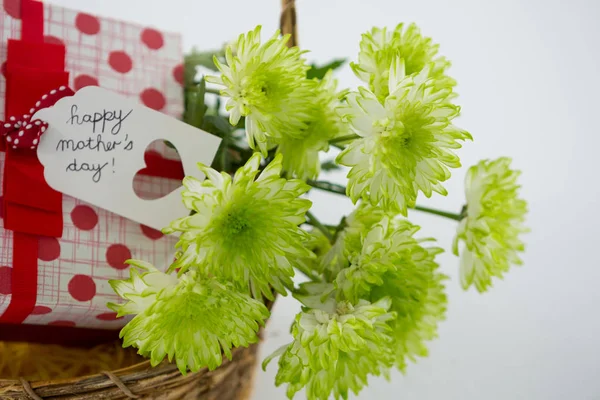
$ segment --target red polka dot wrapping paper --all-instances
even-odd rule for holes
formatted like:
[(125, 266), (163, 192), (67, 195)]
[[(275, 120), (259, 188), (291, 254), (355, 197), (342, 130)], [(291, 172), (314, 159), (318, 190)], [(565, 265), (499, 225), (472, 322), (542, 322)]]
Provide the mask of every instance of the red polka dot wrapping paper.
[[(123, 262), (131, 257), (146, 260), (163, 269), (172, 261), (176, 239), (122, 217), (68, 196), (63, 196), (63, 234), (62, 238), (39, 237), (38, 242), (38, 282), (36, 307), (25, 320), (25, 324), (69, 326), (109, 329), (116, 329), (125, 324), (124, 319), (118, 320), (106, 306), (107, 301), (119, 301), (107, 281), (129, 276), (128, 267)], [(44, 3), (44, 33), (46, 42), (63, 43), (66, 47), (66, 68), (70, 75), (70, 86), (75, 90), (91, 85), (97, 85), (137, 100), (149, 107), (179, 118), (183, 111), (182, 83), (183, 77), (181, 37), (177, 34), (169, 33), (127, 22), (95, 16)], [(12, 250), (13, 232), (4, 229), (0, 205), (0, 316), (11, 302), (13, 257)], [(0, 57), (3, 73), (8, 39), (19, 39), (21, 33), (20, 0), (3, 0), (0, 16)], [(139, 175), (134, 182), (135, 191), (143, 198), (158, 198), (176, 189), (181, 183), (176, 180)], [(0, 120), (4, 120), (5, 76), (0, 74)], [(150, 146), (167, 158), (176, 158), (175, 152), (159, 142)], [(2, 178), (4, 169), (5, 153), (0, 152), (0, 202), (2, 202)]]

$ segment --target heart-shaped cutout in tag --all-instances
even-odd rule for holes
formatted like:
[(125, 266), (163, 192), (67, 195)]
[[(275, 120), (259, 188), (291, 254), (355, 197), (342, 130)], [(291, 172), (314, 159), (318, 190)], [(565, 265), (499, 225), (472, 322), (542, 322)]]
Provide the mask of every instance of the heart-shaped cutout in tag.
[(153, 142), (149, 145), (144, 153), (144, 157), (145, 167), (136, 173), (133, 182), (133, 188), (136, 195), (142, 199), (157, 199), (167, 195), (180, 186), (180, 182), (185, 176), (182, 163), (176, 150), (167, 146), (163, 140), (158, 140)]
[(49, 127), (41, 138), (36, 154), (44, 167), (44, 176), (49, 186), (60, 192), (85, 201), (155, 229), (161, 229), (175, 219), (189, 214), (181, 200), (182, 187), (162, 198), (151, 200), (140, 199), (134, 192), (132, 182), (138, 171), (145, 169), (144, 153), (149, 144), (156, 140), (170, 141), (178, 150), (185, 174), (204, 180), (204, 176), (196, 167), (197, 162), (211, 164), (221, 139), (159, 112), (146, 107), (118, 94), (99, 87), (90, 86), (80, 90), (73, 96), (61, 99), (52, 107), (38, 111), (34, 116), (49, 123)]

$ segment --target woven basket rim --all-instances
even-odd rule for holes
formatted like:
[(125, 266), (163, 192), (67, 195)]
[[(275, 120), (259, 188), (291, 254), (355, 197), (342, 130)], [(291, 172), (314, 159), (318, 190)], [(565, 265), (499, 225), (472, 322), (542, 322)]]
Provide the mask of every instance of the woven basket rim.
[(193, 379), (210, 380), (214, 373), (232, 370), (240, 360), (257, 350), (250, 350), (260, 344), (261, 339), (247, 347), (239, 347), (232, 350), (232, 359), (224, 358), (223, 363), (212, 372), (205, 367), (196, 372), (181, 373), (175, 364), (165, 361), (153, 368), (148, 360), (126, 367), (111, 371), (106, 375), (102, 373), (62, 379), (29, 382), (24, 380), (0, 379), (0, 398), (4, 398), (1, 394), (8, 394), (11, 399), (11, 394), (27, 394), (31, 392), (40, 398), (69, 395), (74, 396), (83, 395), (88, 396), (92, 393), (98, 393), (110, 390), (117, 390), (122, 393), (121, 389), (116, 388), (120, 385), (115, 383), (115, 379), (128, 391), (130, 386), (133, 390), (139, 390), (141, 385), (144, 390), (157, 389), (166, 383), (177, 386)]
[[(150, 360), (144, 360), (144, 361), (125, 367), (114, 370), (108, 371), (126, 384), (146, 379), (150, 379), (158, 377), (162, 375), (178, 373), (183, 378), (194, 376), (203, 376), (208, 375), (211, 371), (205, 367), (196, 372), (188, 372), (184, 375), (180, 373), (178, 368), (175, 364), (165, 360), (158, 365), (153, 367)], [(67, 387), (80, 388), (82, 393), (85, 393), (85, 388), (89, 386), (96, 390), (114, 387), (114, 383), (106, 374), (100, 373), (61, 379), (32, 381), (28, 382), (32, 389), (46, 388), (52, 391)], [(3, 389), (11, 387), (23, 387), (22, 381), (17, 379), (0, 379), (0, 394)], [(269, 320), (267, 320), (264, 325), (259, 331), (257, 335), (258, 339), (256, 343), (249, 345), (251, 346), (261, 343), (263, 336), (263, 332)], [(245, 346), (232, 349), (232, 360), (233, 360), (238, 353), (247, 350)], [(215, 371), (221, 368), (226, 368), (232, 361), (226, 357), (222, 353), (223, 363)], [(265, 299), (265, 306), (271, 311), (275, 301)]]
[[(135, 388), (136, 384), (143, 382), (162, 382), (163, 378), (170, 376), (170, 380), (183, 382), (192, 379), (210, 379), (211, 374), (220, 370), (230, 370), (232, 366), (236, 364), (236, 357), (239, 353), (246, 354), (250, 347), (258, 345), (262, 341), (260, 337), (257, 342), (247, 347), (239, 347), (232, 350), (232, 361), (224, 357), (223, 362), (218, 368), (212, 371), (205, 367), (196, 372), (188, 372), (184, 375), (179, 370), (176, 365), (165, 360), (159, 365), (152, 367), (149, 359), (133, 365), (108, 372), (126, 387), (131, 385)], [(62, 379), (39, 381), (25, 381), (10, 379), (0, 379), (0, 399), (3, 393), (27, 393), (26, 384), (43, 398), (66, 395), (84, 395), (99, 391), (115, 389), (115, 381), (102, 373)], [(155, 384), (150, 384), (146, 389), (153, 388)]]

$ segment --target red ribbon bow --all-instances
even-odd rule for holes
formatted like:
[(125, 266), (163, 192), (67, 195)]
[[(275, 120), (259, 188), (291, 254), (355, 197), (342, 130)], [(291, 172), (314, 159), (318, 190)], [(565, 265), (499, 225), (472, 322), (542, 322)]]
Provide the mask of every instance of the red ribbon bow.
[(32, 120), (32, 117), (38, 110), (52, 106), (61, 98), (74, 95), (74, 93), (71, 89), (65, 86), (61, 86), (57, 89), (52, 90), (47, 94), (43, 95), (40, 100), (36, 102), (34, 107), (29, 110), (29, 114), (25, 114), (20, 117), (11, 116), (7, 121), (0, 121), (0, 136), (5, 137), (8, 146), (12, 146), (13, 149), (27, 149), (36, 150), (41, 134), (44, 133), (48, 126), (46, 122), (38, 119)]

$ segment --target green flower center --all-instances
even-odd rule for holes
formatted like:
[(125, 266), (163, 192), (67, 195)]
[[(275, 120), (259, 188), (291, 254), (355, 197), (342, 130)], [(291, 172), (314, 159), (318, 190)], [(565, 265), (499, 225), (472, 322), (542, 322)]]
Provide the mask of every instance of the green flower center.
[[(254, 72), (241, 78), (239, 96), (245, 106), (257, 108), (267, 114), (279, 111), (281, 101), (291, 92), (288, 81), (282, 80), (282, 73), (277, 70), (272, 71), (267, 69), (265, 65), (259, 65)], [(248, 109), (245, 114), (249, 113)]]
[(247, 220), (244, 216), (239, 213), (227, 213), (227, 229), (229, 234), (234, 235), (239, 234), (246, 230), (249, 224)]
[(344, 301), (337, 303), (336, 308), (336, 313), (339, 315), (344, 315), (351, 312), (352, 310), (350, 304)]
[(247, 207), (233, 207), (232, 205), (221, 211), (220, 215), (215, 218), (214, 223), (214, 231), (220, 239), (219, 240), (224, 246), (239, 244), (253, 236), (254, 226), (251, 213)]
[(269, 91), (270, 92), (268, 84), (264, 78), (265, 77), (255, 77), (247, 76), (242, 79), (242, 87), (240, 91), (240, 97), (244, 99), (245, 103), (248, 105), (259, 105), (263, 103), (267, 100)]
[(404, 125), (402, 121), (398, 120), (390, 120), (388, 117), (383, 119), (373, 122), (373, 126), (379, 134), (381, 139), (385, 144), (385, 146), (391, 146), (395, 148), (407, 148), (412, 142), (413, 136), (413, 132)]

